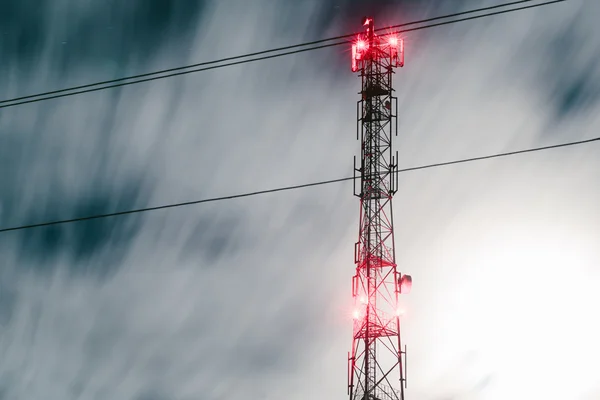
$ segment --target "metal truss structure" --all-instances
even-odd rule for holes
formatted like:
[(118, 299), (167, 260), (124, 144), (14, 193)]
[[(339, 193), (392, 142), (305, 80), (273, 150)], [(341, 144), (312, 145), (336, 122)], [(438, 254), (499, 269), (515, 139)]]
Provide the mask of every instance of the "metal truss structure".
[(404, 51), (402, 40), (392, 35), (379, 36), (375, 34), (373, 18), (364, 18), (363, 23), (367, 33), (359, 35), (352, 47), (352, 71), (359, 72), (362, 82), (361, 99), (357, 103), (357, 138), (361, 144), (360, 166), (355, 165), (354, 194), (360, 198), (360, 216), (359, 239), (355, 246), (356, 273), (351, 284), (354, 301), (353, 346), (349, 354), (348, 391), (351, 400), (404, 400), (406, 352), (402, 347), (400, 336), (400, 311), (398, 307), (399, 294), (410, 291), (412, 279), (409, 275), (402, 275), (398, 272), (395, 257), (394, 235), (392, 211), (392, 198), (397, 190), (397, 164), (398, 154), (393, 154), (392, 137), (397, 135), (397, 98), (393, 96), (392, 78), (395, 67), (403, 66)]

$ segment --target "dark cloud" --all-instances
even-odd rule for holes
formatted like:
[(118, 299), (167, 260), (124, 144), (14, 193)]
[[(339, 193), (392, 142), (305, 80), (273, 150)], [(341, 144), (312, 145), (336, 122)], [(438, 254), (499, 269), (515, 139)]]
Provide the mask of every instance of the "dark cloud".
[[(331, 35), (330, 27), (334, 26), (345, 29), (336, 33), (340, 34), (361, 31), (361, 18), (370, 14), (379, 20), (388, 24), (406, 22), (410, 15), (417, 11), (422, 12), (426, 2), (415, 0), (376, 0), (372, 1), (366, 0), (327, 0), (315, 4), (311, 2), (297, 2), (291, 3), (283, 9), (281, 15), (273, 21), (272, 26), (274, 30), (283, 33), (299, 14), (310, 14), (306, 30), (306, 40), (322, 39), (326, 34)], [(401, 21), (389, 19), (390, 11), (402, 10), (405, 14)], [(438, 6), (438, 10), (442, 10), (442, 6)]]
[[(596, 34), (590, 24), (580, 22), (587, 19), (597, 11), (588, 11), (587, 16), (584, 9), (573, 7), (564, 13), (565, 23), (558, 25), (554, 31), (546, 35), (538, 35), (534, 33), (523, 36), (523, 45), (518, 48), (519, 71), (515, 71), (518, 75), (533, 70), (538, 83), (544, 94), (544, 98), (552, 107), (555, 120), (571, 119), (580, 115), (584, 115), (597, 105), (600, 98), (599, 70), (600, 64), (600, 45), (595, 41), (588, 40)], [(532, 52), (534, 48), (541, 49), (544, 53), (538, 58), (526, 57)], [(535, 21), (531, 25), (535, 25), (539, 22)], [(595, 3), (591, 8), (597, 8)]]
[(196, 21), (207, 11), (208, 0), (180, 0), (176, 2), (168, 0), (150, 0), (87, 2), (63, 1), (61, 6), (57, 6), (54, 1), (21, 0), (23, 1), (3, 1), (0, 16), (0, 47), (2, 54), (0, 69), (16, 62), (22, 70), (34, 69), (42, 56), (42, 51), (51, 50), (55, 56), (52, 61), (59, 75), (67, 76), (77, 65), (85, 64), (105, 66), (107, 75), (124, 73), (124, 66), (133, 62), (141, 66), (168, 42), (173, 51), (187, 52), (191, 38), (190, 34), (197, 31)]
[(580, 59), (586, 45), (586, 32), (575, 24), (562, 29), (556, 36), (555, 39), (550, 41), (547, 47), (548, 61), (545, 77), (549, 88), (550, 94), (554, 99), (557, 117), (562, 118), (573, 117), (580, 113), (587, 113), (600, 99), (600, 86), (597, 72), (600, 66), (599, 47), (591, 58), (586, 57), (580, 62), (574, 62)]
[(10, 278), (4, 274), (0, 274), (0, 330), (5, 329), (9, 323), (13, 314), (15, 306), (17, 302), (17, 292), (14, 287), (14, 282), (11, 282)]
[[(564, 82), (559, 87), (556, 94), (557, 100), (557, 113), (560, 118), (568, 117), (575, 113), (588, 111), (600, 98), (600, 87), (596, 84), (597, 80), (588, 72), (584, 72), (579, 76), (568, 82)], [(597, 69), (594, 65), (593, 70)]]
[(378, 0), (374, 1), (364, 0), (331, 0), (323, 3), (322, 10), (315, 17), (317, 27), (329, 27), (334, 23), (343, 25), (347, 30), (343, 33), (359, 31), (362, 17), (369, 15), (374, 17), (381, 24), (386, 25), (394, 25), (408, 22), (414, 18), (420, 19), (455, 12), (465, 6), (468, 2), (461, 0), (450, 2), (443, 2), (415, 0)]
[(0, 62), (0, 66), (6, 67), (9, 62), (11, 63), (22, 58), (28, 58), (42, 50), (43, 46), (43, 40), (46, 30), (46, 19), (45, 15), (48, 11), (48, 4), (43, 2), (23, 0), (25, 1), (6, 1), (2, 3), (2, 13), (0, 13), (0, 41), (2, 52), (4, 56)]
[[(141, 218), (138, 214), (119, 218), (108, 218), (42, 227), (19, 232), (20, 253), (25, 266), (29, 265), (37, 269), (50, 269), (57, 257), (67, 257), (72, 263), (72, 272), (78, 274), (103, 275), (114, 271), (126, 250), (131, 244), (141, 226)], [(145, 191), (141, 180), (132, 180), (118, 188), (95, 185), (94, 191), (90, 194), (73, 197), (61, 192), (55, 193), (49, 198), (41, 198), (26, 211), (20, 214), (24, 224), (75, 218), (133, 209), (142, 204), (141, 199)], [(101, 254), (104, 261), (102, 266), (87, 264), (91, 259)]]

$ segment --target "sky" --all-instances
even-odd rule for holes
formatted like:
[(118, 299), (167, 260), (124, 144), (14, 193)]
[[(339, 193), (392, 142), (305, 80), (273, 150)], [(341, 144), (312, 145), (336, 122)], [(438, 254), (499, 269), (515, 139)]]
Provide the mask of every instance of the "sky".
[[(354, 273), (353, 249), (358, 233), (359, 206), (351, 182), (121, 217), (0, 234), (0, 400), (97, 400), (346, 399), (347, 354), (351, 344), (351, 278)], [(600, 174), (598, 143), (402, 174), (394, 205), (398, 269), (413, 276), (413, 290), (403, 301), (403, 339), (408, 347), (408, 400), (600, 399), (595, 362), (600, 356), (600, 324), (595, 316), (600, 280)], [(360, 81), (350, 70), (349, 49), (337, 47), (90, 94), (0, 109), (0, 228), (246, 192), (349, 176), (359, 147), (355, 137), (355, 113)], [(592, 0), (570, 0), (562, 4), (405, 34), (406, 64), (393, 78), (399, 101), (399, 168), (597, 137), (600, 130), (600, 3)], [(343, 34), (360, 29), (360, 17), (370, 12), (380, 27), (497, 3), (490, 1), (389, 1), (167, 0), (3, 0), (0, 4), (0, 99), (5, 99)]]

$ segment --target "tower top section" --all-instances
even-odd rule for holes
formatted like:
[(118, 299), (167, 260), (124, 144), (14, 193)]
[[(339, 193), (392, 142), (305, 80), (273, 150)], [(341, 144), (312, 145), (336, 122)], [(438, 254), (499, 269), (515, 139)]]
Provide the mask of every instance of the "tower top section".
[(379, 36), (375, 34), (374, 21), (372, 17), (364, 17), (362, 23), (365, 28), (365, 33), (358, 34), (352, 45), (352, 71), (356, 72), (363, 69), (366, 63), (371, 62), (388, 61), (385, 63), (392, 67), (404, 67), (404, 50), (403, 39), (398, 38), (395, 34), (392, 33)]

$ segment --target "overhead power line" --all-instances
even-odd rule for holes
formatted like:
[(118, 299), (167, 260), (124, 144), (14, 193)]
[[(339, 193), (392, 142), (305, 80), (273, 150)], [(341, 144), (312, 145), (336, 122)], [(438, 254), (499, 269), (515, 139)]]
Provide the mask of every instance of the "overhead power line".
[[(328, 42), (354, 37), (358, 33), (353, 33), (324, 39), (236, 56), (153, 72), (78, 86), (0, 101), (0, 109), (65, 97), (131, 85), (199, 72), (274, 58), (347, 44), (346, 40), (332, 43)], [(568, 0), (555, 0), (463, 18), (401, 30), (392, 33), (404, 33), (457, 23), (492, 16), (564, 2)], [(535, 0), (522, 0), (509, 3), (466, 11), (392, 26), (382, 29), (377, 31), (394, 29), (418, 24), (491, 10), (530, 2)]]
[[(114, 217), (180, 207), (227, 200), (235, 199), (280, 192), (325, 185), (354, 180), (354, 177), (341, 178), (309, 183), (270, 189), (226, 196), (203, 199), (185, 202), (131, 210), (69, 219), (13, 227), (0, 229), (0, 233), (71, 223)], [(466, 158), (457, 160), (412, 167), (398, 170), (397, 173), (402, 173), (439, 167), (484, 160), (540, 151), (578, 145), (587, 144), (600, 141), (600, 137), (554, 145), (533, 148), (470, 158)]]
[[(539, 7), (546, 6), (558, 3), (566, 2), (568, 0), (553, 0), (521, 7), (513, 8), (507, 10), (503, 10), (470, 17), (462, 18), (450, 21), (427, 25), (426, 26), (407, 29), (401, 30), (394, 32), (390, 32), (393, 34), (405, 33), (419, 30), (447, 25), (459, 22), (464, 22), (487, 17), (491, 16), (495, 16), (503, 14), (535, 8)], [(388, 29), (393, 29), (401, 26), (401, 25), (385, 28)], [(496, 8), (500, 6), (494, 6), (490, 8)]]
[[(116, 79), (108, 80), (41, 93), (3, 100), (0, 101), (1, 104), (43, 96), (56, 94), (103, 85), (115, 83), (173, 72), (188, 69), (226, 62), (278, 52), (329, 42), (330, 41), (344, 39), (356, 36), (359, 33), (352, 33), (319, 40), (281, 47), (235, 56), (173, 68), (165, 69), (153, 72), (135, 75)], [(456, 13), (420, 20), (392, 26), (384, 29), (392, 29), (449, 18), (500, 8), (531, 2), (535, 0), (522, 0), (518, 1)], [(380, 28), (375, 31), (380, 31), (385, 28)]]

